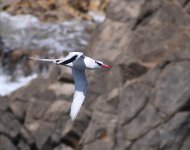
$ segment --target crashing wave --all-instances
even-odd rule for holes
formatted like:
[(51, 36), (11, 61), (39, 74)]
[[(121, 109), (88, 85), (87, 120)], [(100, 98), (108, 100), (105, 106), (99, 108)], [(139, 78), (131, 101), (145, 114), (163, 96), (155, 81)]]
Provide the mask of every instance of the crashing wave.
[(88, 21), (74, 20), (65, 21), (61, 23), (43, 23), (39, 21), (36, 17), (29, 15), (20, 15), (14, 16), (9, 14), (5, 12), (1, 12), (0, 15), (0, 34), (6, 46), (7, 47), (14, 48), (41, 49), (45, 49), (53, 51), (59, 51), (70, 50), (72, 51), (78, 49), (85, 49), (88, 44), (90, 38), (90, 34), (88, 31), (90, 25), (91, 27), (92, 23), (93, 22)]

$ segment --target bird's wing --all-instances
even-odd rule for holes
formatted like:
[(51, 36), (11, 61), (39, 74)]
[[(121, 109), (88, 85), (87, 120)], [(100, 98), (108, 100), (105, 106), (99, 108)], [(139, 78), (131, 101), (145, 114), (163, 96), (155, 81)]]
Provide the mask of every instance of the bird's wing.
[(83, 55), (85, 54), (78, 52), (71, 52), (72, 53), (68, 53), (70, 54), (65, 57), (66, 58), (54, 59), (43, 59), (39, 58), (29, 57), (28, 58), (35, 60), (41, 61), (52, 62), (59, 65), (65, 65), (69, 63), (73, 62), (77, 59)]
[(81, 57), (81, 56), (85, 54), (81, 53), (82, 52), (70, 52), (72, 53), (68, 53), (70, 54), (68, 55), (63, 59), (59, 61), (55, 62), (60, 65), (65, 65), (73, 62), (77, 59)]
[(75, 91), (72, 104), (71, 107), (71, 109), (70, 116), (72, 120), (76, 120), (75, 119), (81, 107), (86, 95), (88, 84), (85, 73), (85, 70), (79, 70), (72, 68), (72, 73), (75, 84)]

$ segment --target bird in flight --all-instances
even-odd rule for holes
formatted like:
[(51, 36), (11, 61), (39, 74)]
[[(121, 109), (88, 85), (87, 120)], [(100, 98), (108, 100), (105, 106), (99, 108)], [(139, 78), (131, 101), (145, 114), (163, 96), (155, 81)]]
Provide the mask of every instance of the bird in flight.
[(52, 62), (58, 65), (63, 65), (72, 68), (72, 75), (74, 80), (75, 86), (75, 90), (73, 100), (71, 107), (70, 116), (72, 120), (76, 120), (75, 119), (81, 107), (86, 95), (88, 84), (85, 73), (86, 68), (87, 69), (109, 69), (112, 67), (110, 66), (105, 64), (101, 61), (95, 60), (91, 58), (84, 55), (84, 53), (80, 52), (70, 52), (65, 58), (55, 59), (44, 59), (29, 57), (31, 59), (41, 61)]

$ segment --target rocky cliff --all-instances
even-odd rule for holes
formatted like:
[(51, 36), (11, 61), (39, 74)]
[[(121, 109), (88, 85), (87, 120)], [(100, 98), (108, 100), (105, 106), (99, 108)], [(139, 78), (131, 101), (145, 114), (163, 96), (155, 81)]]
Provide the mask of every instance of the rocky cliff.
[(1, 0), (0, 3), (0, 10), (8, 12), (12, 14), (31, 14), (37, 17), (42, 21), (55, 22), (62, 22), (63, 20), (67, 20), (73, 18), (83, 19), (87, 19), (89, 20), (93, 19), (93, 14), (90, 12), (96, 12), (102, 15), (104, 14), (104, 10), (109, 0), (92, 0), (94, 1), (88, 0), (40, 0), (36, 1), (30, 0)]
[(66, 69), (61, 70), (60, 67), (51, 66), (47, 76), (42, 76), (34, 80), (27, 86), (20, 89), (9, 96), (5, 97), (1, 97), (0, 114), (0, 149), (5, 150), (63, 150), (70, 150), (74, 149), (83, 150), (190, 150), (190, 115), (189, 113), (190, 107), (190, 16), (189, 11), (190, 5), (189, 1), (183, 0), (119, 0), (111, 0), (106, 10), (107, 20), (97, 27), (87, 51), (88, 55), (98, 59), (101, 59), (110, 63), (114, 67), (109, 71), (104, 71), (100, 70), (87, 73), (89, 81), (89, 88), (86, 100), (81, 111), (75, 122), (71, 122), (69, 118), (69, 112), (73, 91), (73, 82), (70, 76), (70, 71)]

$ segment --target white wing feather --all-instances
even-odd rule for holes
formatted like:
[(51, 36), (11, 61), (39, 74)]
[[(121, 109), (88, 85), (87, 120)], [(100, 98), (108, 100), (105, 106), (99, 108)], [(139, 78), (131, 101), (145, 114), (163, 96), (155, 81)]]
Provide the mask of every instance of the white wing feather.
[(76, 120), (75, 119), (81, 107), (86, 95), (88, 84), (85, 73), (85, 70), (79, 70), (72, 68), (73, 80), (74, 78), (75, 86), (75, 93), (73, 99), (73, 103), (72, 101), (70, 116), (72, 120)]
[(59, 64), (63, 63), (63, 62), (68, 60), (72, 58), (72, 57), (76, 55), (77, 56), (77, 60), (80, 56), (85, 55), (83, 53), (79, 52), (70, 52), (65, 58), (55, 59), (45, 59), (30, 57), (27, 58), (40, 61), (52, 62), (59, 65)]

